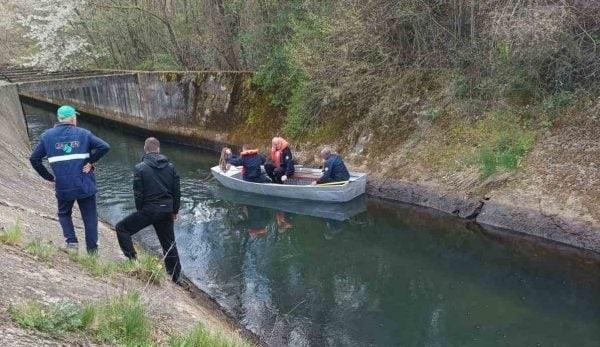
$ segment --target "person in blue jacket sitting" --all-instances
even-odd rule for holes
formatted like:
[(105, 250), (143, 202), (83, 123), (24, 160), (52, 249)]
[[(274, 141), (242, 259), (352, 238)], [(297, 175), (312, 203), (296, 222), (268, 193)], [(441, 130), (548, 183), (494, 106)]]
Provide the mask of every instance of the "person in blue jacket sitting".
[[(86, 245), (88, 253), (96, 253), (98, 245), (98, 221), (96, 203), (96, 182), (94, 172), (94, 164), (110, 150), (110, 145), (87, 130), (76, 126), (78, 113), (72, 106), (64, 105), (57, 109), (57, 116), (59, 123), (42, 134), (30, 157), (30, 161), (34, 169), (46, 180), (54, 183), (58, 207), (58, 217), (68, 249), (78, 249), (78, 243), (72, 219), (72, 209), (76, 200), (79, 207), (84, 224)], [(52, 175), (42, 163), (43, 157), (47, 158), (53, 173)]]
[(261, 165), (265, 165), (266, 159), (264, 155), (260, 154), (258, 150), (247, 144), (243, 144), (242, 151), (239, 156), (232, 156), (231, 155), (231, 150), (227, 148), (226, 151), (227, 155), (231, 156), (226, 160), (230, 165), (237, 166), (242, 166), (242, 174), (243, 180), (256, 183), (270, 183), (270, 181), (261, 170)]
[(349, 180), (350, 176), (349, 172), (346, 167), (340, 155), (332, 154), (331, 150), (328, 146), (322, 149), (320, 155), (324, 162), (323, 169), (323, 173), (321, 177), (315, 182), (312, 184), (321, 184), (326, 183), (339, 182)]

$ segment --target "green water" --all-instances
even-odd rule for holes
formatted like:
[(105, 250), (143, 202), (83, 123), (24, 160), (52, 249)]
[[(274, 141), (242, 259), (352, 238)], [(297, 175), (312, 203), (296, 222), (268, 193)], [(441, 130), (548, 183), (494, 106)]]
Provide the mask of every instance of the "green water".
[[(200, 288), (214, 297), (224, 308), (271, 345), (314, 346), (600, 346), (600, 279), (599, 264), (563, 254), (509, 235), (490, 234), (459, 219), (416, 207), (369, 200), (347, 207), (350, 218), (344, 221), (331, 220), (252, 206), (256, 204), (278, 206), (287, 203), (256, 197), (243, 197), (221, 188), (213, 181), (206, 181), (210, 168), (218, 161), (216, 154), (187, 147), (164, 144), (163, 151), (176, 165), (182, 178), (183, 207), (176, 228), (176, 236), (185, 274)], [(134, 209), (131, 187), (131, 168), (140, 159), (143, 138), (111, 128), (81, 121), (83, 125), (112, 144), (112, 150), (98, 167), (100, 217), (113, 224)], [(27, 106), (29, 128), (34, 140), (51, 123), (48, 111)], [(152, 248), (157, 242), (151, 232), (143, 232), (140, 239)]]

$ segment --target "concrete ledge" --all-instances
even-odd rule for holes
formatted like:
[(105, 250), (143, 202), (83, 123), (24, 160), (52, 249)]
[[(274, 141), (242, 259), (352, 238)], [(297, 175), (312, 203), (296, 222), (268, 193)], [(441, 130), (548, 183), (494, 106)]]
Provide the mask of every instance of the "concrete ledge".
[(600, 230), (595, 229), (592, 225), (583, 221), (563, 218), (557, 215), (548, 215), (539, 210), (525, 208), (518, 206), (509, 205), (492, 200), (486, 202), (476, 220), (478, 223), (500, 228), (512, 230), (542, 238), (559, 242), (580, 248), (591, 250), (600, 254)]
[(425, 186), (409, 181), (372, 179), (367, 183), (367, 194), (384, 199), (416, 205), (432, 208), (438, 210), (464, 218), (473, 218), (478, 212), (482, 204), (478, 199), (474, 199), (445, 192), (438, 188)]

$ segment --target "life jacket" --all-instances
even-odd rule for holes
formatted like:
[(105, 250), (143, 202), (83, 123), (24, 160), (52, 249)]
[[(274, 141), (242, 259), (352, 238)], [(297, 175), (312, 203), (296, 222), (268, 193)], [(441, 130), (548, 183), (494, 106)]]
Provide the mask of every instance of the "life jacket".
[(266, 235), (268, 233), (266, 228), (249, 228), (248, 231), (249, 235), (253, 237), (258, 237)]
[(276, 168), (279, 168), (281, 165), (281, 155), (284, 149), (286, 149), (289, 145), (289, 144), (285, 139), (281, 138), (277, 138), (279, 141), (277, 146), (271, 148), (271, 159)]
[(241, 152), (241, 156), (252, 155), (257, 154), (260, 152), (256, 149), (251, 149), (253, 150), (249, 150), (243, 151)]
[[(255, 155), (259, 153), (260, 152), (256, 149), (254, 149), (250, 150), (242, 151), (240, 154), (241, 157)], [(242, 166), (242, 177), (245, 175), (246, 171), (246, 167), (244, 166)]]

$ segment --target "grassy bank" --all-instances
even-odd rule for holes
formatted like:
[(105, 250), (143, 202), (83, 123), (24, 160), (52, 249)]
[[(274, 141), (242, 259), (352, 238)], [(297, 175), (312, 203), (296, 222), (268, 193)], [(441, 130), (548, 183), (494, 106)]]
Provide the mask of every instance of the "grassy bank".
[(140, 280), (144, 285), (134, 288), (123, 285), (117, 294), (105, 294), (101, 298), (76, 300), (67, 297), (58, 300), (40, 299), (18, 299), (8, 306), (7, 311), (12, 321), (22, 328), (42, 333), (52, 338), (57, 338), (63, 341), (95, 342), (128, 347), (147, 346), (223, 346), (251, 346), (251, 344), (238, 337), (213, 329), (208, 329), (200, 322), (186, 333), (181, 331), (176, 320), (170, 321), (173, 325), (165, 331), (163, 316), (156, 316), (155, 309), (150, 309), (152, 302), (149, 291), (154, 287), (163, 286), (167, 277), (161, 259), (141, 251), (136, 261), (127, 260), (117, 261), (104, 259), (97, 255), (82, 254), (57, 247), (39, 238), (26, 239), (19, 222), (0, 232), (0, 244), (28, 257), (33, 261), (60, 272), (62, 259), (81, 268), (92, 278), (96, 278), (109, 285), (114, 281), (122, 281), (124, 277)]
[[(116, 261), (103, 259), (99, 254), (82, 254), (76, 251), (71, 251), (64, 249), (71, 260), (84, 268), (96, 277), (109, 278), (118, 274), (126, 274), (137, 278), (143, 281), (155, 284), (160, 284), (168, 277), (164, 270), (161, 259), (144, 251), (140, 251), (136, 260), (132, 260)], [(57, 252), (59, 248), (38, 238), (35, 238), (24, 245), (24, 251), (32, 255), (37, 259), (44, 261), (50, 261)], [(0, 232), (0, 244), (19, 246), (23, 243), (23, 234), (19, 221), (12, 226)]]
[(134, 291), (124, 293), (120, 296), (107, 298), (102, 300), (81, 304), (69, 301), (64, 301), (49, 304), (37, 301), (32, 301), (11, 306), (9, 312), (11, 319), (22, 327), (35, 330), (55, 336), (76, 335), (85, 336), (97, 342), (129, 347), (161, 346), (180, 347), (248, 347), (252, 345), (240, 340), (236, 340), (217, 333), (210, 332), (201, 324), (188, 333), (171, 335), (165, 340), (158, 340), (153, 333), (153, 320), (149, 315), (140, 293)]

